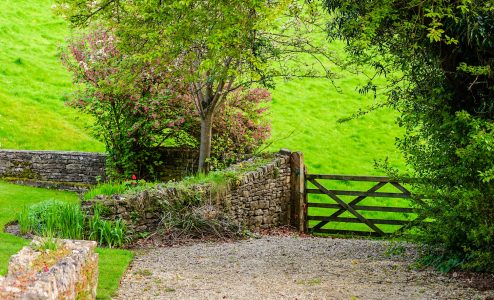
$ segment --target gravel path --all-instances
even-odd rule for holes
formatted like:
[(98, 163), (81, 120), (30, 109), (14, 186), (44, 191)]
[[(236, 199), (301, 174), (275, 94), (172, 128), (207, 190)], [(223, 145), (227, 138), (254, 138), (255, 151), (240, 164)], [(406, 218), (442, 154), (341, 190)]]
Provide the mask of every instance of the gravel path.
[[(266, 236), (261, 238), (229, 243), (202, 243), (185, 246), (144, 250), (137, 254), (134, 261), (124, 277), (116, 299), (328, 299), (494, 299), (494, 290), (480, 291), (464, 286), (460, 280), (431, 271), (416, 271), (411, 267), (415, 254), (413, 247), (406, 245), (400, 248), (388, 242), (368, 240)], [(388, 254), (392, 248), (403, 250), (401, 255), (392, 256)]]

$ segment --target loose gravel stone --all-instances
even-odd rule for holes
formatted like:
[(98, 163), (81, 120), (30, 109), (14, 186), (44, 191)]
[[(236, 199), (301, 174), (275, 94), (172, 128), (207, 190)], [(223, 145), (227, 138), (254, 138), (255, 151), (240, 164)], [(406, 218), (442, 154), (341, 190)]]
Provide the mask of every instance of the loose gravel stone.
[[(145, 250), (138, 254), (122, 281), (121, 286), (115, 299), (328, 299), (494, 299), (494, 290), (480, 291), (464, 286), (461, 281), (429, 269), (417, 271), (412, 266), (417, 254), (415, 248), (408, 243), (396, 248), (396, 244), (384, 241), (347, 239), (265, 236), (261, 238), (229, 243), (201, 243), (193, 245)], [(398, 255), (390, 255), (392, 247), (402, 250)]]

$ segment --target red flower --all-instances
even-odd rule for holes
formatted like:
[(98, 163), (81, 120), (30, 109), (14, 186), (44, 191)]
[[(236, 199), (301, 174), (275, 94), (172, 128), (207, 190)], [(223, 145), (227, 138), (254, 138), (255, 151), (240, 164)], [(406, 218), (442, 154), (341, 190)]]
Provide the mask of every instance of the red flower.
[(137, 179), (136, 175), (132, 175), (131, 179), (132, 177), (132, 180), (136, 180)]

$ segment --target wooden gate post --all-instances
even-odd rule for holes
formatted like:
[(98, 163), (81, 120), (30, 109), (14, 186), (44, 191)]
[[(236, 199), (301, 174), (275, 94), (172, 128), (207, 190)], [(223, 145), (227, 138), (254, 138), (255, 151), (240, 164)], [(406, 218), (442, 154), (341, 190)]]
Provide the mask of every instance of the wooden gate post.
[(290, 156), (291, 178), (291, 185), (290, 212), (290, 225), (296, 228), (301, 232), (305, 232), (305, 168), (303, 156), (303, 152), (293, 152)]

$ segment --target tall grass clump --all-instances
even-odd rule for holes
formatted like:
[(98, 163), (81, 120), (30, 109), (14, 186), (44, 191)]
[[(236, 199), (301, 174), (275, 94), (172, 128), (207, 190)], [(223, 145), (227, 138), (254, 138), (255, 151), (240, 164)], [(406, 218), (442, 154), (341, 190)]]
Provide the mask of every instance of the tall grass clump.
[(108, 195), (121, 194), (125, 192), (129, 187), (123, 183), (107, 182), (109, 183), (101, 183), (99, 184), (95, 187), (91, 189), (84, 194), (84, 199), (86, 200), (90, 200), (94, 198), (99, 195)]
[(18, 219), (20, 226), (21, 233), (32, 233), (43, 236), (53, 234), (61, 238), (82, 239), (84, 235), (84, 225), (85, 217), (81, 210), (79, 205), (55, 200), (50, 200), (39, 203), (24, 208), (19, 215)]
[(110, 248), (115, 247), (120, 247), (124, 245), (127, 240), (126, 235), (126, 228), (124, 223), (120, 219), (113, 222), (108, 220), (101, 219), (100, 212), (101, 208), (97, 205), (94, 205), (93, 216), (87, 219), (87, 225), (89, 234), (88, 238), (96, 241), (100, 244), (106, 245)]
[(100, 214), (100, 208), (95, 208), (93, 216), (88, 216), (82, 212), (79, 204), (73, 203), (67, 203), (55, 200), (49, 200), (44, 202), (38, 203), (25, 208), (19, 213), (18, 218), (21, 233), (24, 234), (30, 233), (41, 236), (52, 236), (60, 238), (75, 239), (87, 239), (97, 241), (100, 245), (104, 245), (110, 247), (121, 247), (127, 242), (125, 225), (121, 220), (111, 221), (101, 219)]
[(102, 195), (106, 195), (108, 196), (121, 194), (129, 192), (135, 192), (154, 187), (158, 183), (149, 182), (145, 182), (147, 181), (140, 179), (142, 180), (129, 180), (121, 182), (113, 182), (101, 183), (91, 189), (84, 194), (84, 199), (89, 200), (93, 199), (97, 196)]

